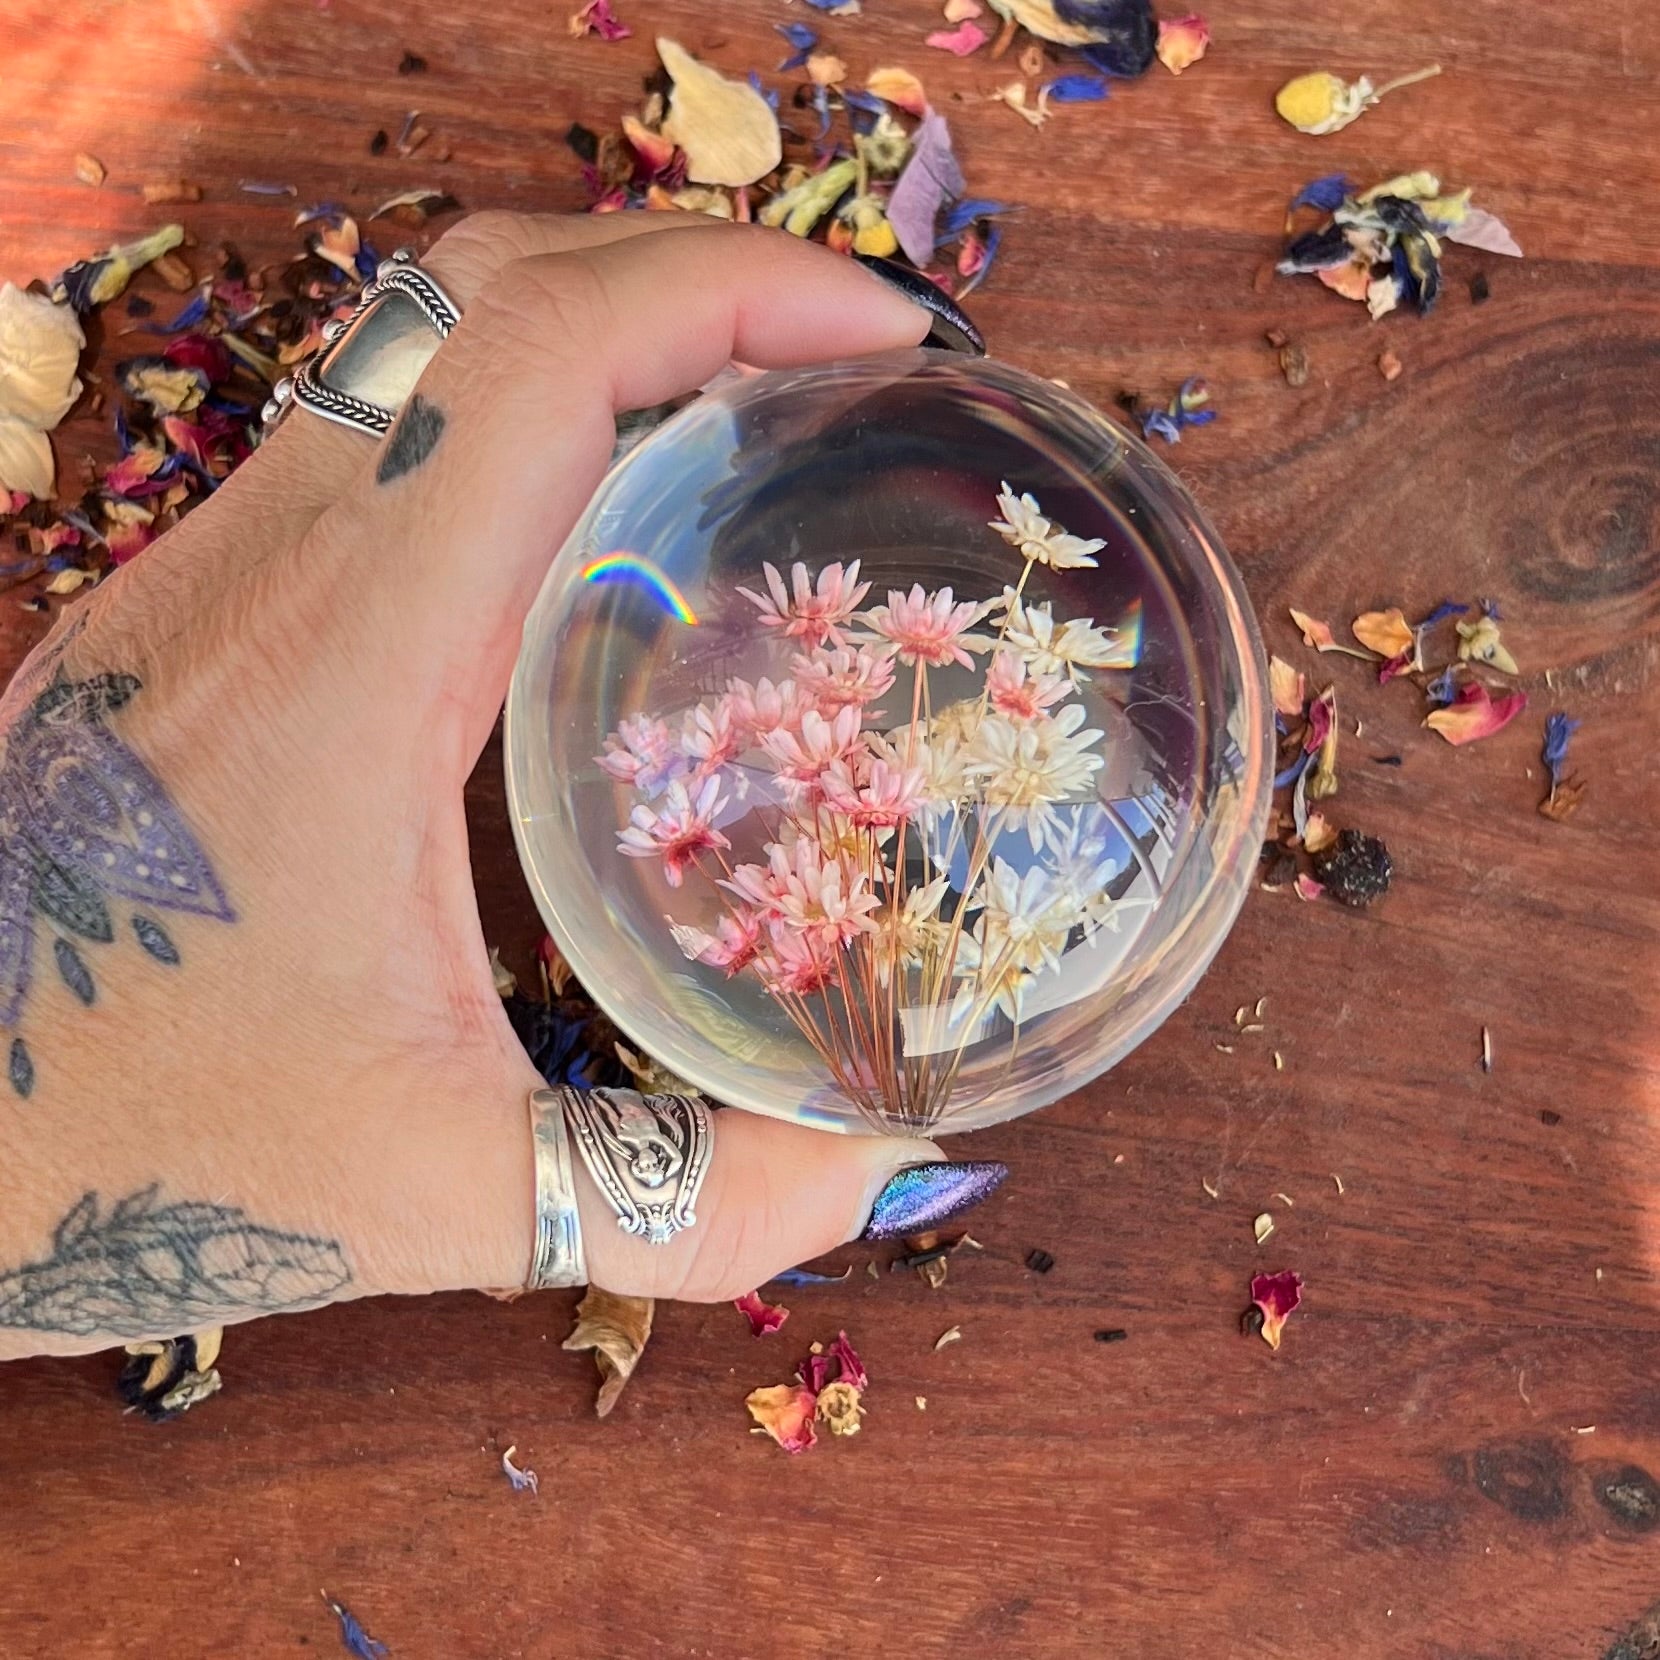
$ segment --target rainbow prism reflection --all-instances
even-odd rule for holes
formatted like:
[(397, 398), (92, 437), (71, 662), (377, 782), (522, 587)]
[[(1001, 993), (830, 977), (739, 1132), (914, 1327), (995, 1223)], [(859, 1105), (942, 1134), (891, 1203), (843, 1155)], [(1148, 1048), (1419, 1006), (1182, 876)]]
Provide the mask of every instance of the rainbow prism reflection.
[(615, 552), (592, 560), (582, 568), (581, 577), (584, 582), (617, 581), (631, 581), (643, 587), (657, 598), (665, 611), (686, 625), (697, 626), (699, 619), (677, 585), (652, 562), (626, 552)]

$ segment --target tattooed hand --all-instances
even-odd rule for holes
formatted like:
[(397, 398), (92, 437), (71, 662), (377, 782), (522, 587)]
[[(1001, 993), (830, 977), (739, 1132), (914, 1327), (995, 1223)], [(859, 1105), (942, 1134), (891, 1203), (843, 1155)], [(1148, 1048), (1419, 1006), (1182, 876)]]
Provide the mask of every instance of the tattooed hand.
[[(448, 234), (424, 259), (465, 313), (383, 444), (297, 411), (218, 493), (167, 536), (74, 605), (0, 703), (0, 1357), (108, 1345), (361, 1294), (520, 1285), (531, 1260), (533, 1179), (526, 1095), (538, 1083), (495, 994), (472, 893), (462, 787), (496, 721), (531, 597), (609, 460), (615, 411), (649, 407), (696, 388), (732, 358), (767, 367), (914, 344), (929, 318), (853, 265), (780, 234), (652, 213), (565, 221), (481, 215)], [(581, 1194), (591, 1275), (617, 1292), (729, 1297), (857, 1232), (886, 1175), (932, 1154), (912, 1143), (838, 1138), (732, 1113), (722, 1120), (695, 1227), (663, 1249), (624, 1236), (591, 1189)]]

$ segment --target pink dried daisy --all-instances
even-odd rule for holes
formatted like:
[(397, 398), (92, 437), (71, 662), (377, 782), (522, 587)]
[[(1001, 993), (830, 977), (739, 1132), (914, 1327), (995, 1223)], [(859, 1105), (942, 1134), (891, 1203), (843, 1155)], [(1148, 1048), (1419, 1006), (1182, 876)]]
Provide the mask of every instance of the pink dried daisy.
[(816, 839), (802, 834), (789, 849), (777, 841), (768, 845), (768, 865), (741, 864), (722, 885), (755, 908), (767, 921), (776, 939), (779, 930), (813, 939), (827, 949), (838, 947), (859, 934), (875, 930), (869, 913), (880, 908), (881, 898), (868, 890), (867, 877), (839, 856), (826, 857)]
[(729, 841), (713, 825), (725, 802), (719, 791), (719, 781), (713, 777), (704, 782), (694, 798), (682, 780), (671, 781), (661, 803), (655, 808), (642, 803), (633, 808), (628, 826), (619, 833), (618, 845), (620, 853), (633, 858), (662, 858), (665, 879), (672, 888), (682, 886), (685, 869), (705, 853), (730, 847)]
[(1012, 720), (1033, 720), (1071, 692), (1071, 683), (1064, 675), (1030, 673), (1023, 658), (1014, 652), (998, 651), (988, 667), (985, 684), (991, 707)]
[(791, 588), (786, 590), (780, 571), (770, 563), (762, 564), (768, 592), (764, 595), (740, 586), (737, 591), (758, 607), (762, 626), (782, 632), (786, 637), (803, 640), (810, 649), (830, 642), (839, 647), (847, 643), (842, 631), (868, 592), (871, 584), (858, 582), (859, 560), (845, 566), (838, 562), (825, 566), (818, 574), (816, 587), (804, 563), (797, 562), (791, 566)]
[(822, 946), (815, 938), (798, 934), (779, 924), (773, 924), (770, 930), (770, 942), (766, 952), (756, 960), (756, 969), (767, 989), (777, 995), (808, 997), (825, 989), (835, 977), (835, 959), (833, 953)]
[(889, 651), (865, 645), (858, 648), (819, 649), (792, 658), (793, 678), (804, 694), (812, 698), (824, 714), (832, 715), (847, 705), (867, 706), (891, 689), (896, 675), (893, 660)]
[(875, 828), (892, 828), (920, 813), (929, 804), (927, 771), (919, 767), (903, 768), (879, 759), (870, 764), (867, 777), (861, 782), (847, 765), (839, 761), (826, 771), (823, 780), (823, 800), (833, 811), (844, 814), (854, 825)]
[(764, 677), (752, 684), (739, 678), (728, 682), (727, 701), (734, 721), (742, 730), (748, 742), (764, 739), (767, 734), (781, 729), (793, 730), (798, 726), (801, 715), (813, 705), (790, 679), (776, 683)]
[(719, 697), (713, 704), (701, 704), (686, 714), (680, 738), (681, 753), (692, 765), (693, 781), (698, 784), (718, 774), (722, 768), (737, 758), (747, 746), (748, 739), (743, 722), (735, 715), (732, 697)]
[(774, 762), (782, 781), (799, 785), (816, 785), (821, 776), (832, 763), (848, 756), (858, 742), (864, 713), (857, 705), (848, 705), (828, 719), (816, 710), (808, 710), (802, 715), (798, 731), (777, 730), (766, 735), (762, 741), (763, 747)]
[(938, 667), (954, 662), (969, 668), (974, 667), (969, 652), (990, 650), (991, 640), (967, 632), (988, 610), (985, 604), (955, 601), (950, 586), (928, 594), (918, 583), (906, 594), (890, 590), (887, 603), (860, 614), (876, 636), (893, 644), (901, 661)]
[(611, 776), (634, 787), (647, 796), (657, 796), (684, 768), (684, 759), (675, 733), (663, 719), (642, 714), (622, 719), (616, 732), (605, 739), (604, 753), (596, 758), (598, 765)]
[(714, 933), (688, 925), (671, 922), (671, 931), (676, 943), (688, 959), (725, 970), (728, 975), (736, 974), (753, 962), (762, 948), (762, 929), (759, 917), (749, 910), (734, 910), (718, 918)]

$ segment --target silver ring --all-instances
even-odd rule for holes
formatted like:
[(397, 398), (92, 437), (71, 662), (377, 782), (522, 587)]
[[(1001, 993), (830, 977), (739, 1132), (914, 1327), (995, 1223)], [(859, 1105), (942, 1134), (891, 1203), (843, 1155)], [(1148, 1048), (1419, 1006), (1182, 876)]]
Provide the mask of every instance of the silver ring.
[(709, 1109), (699, 1097), (673, 1094), (642, 1095), (632, 1090), (604, 1088), (584, 1091), (562, 1089), (566, 1118), (586, 1167), (615, 1213), (623, 1231), (665, 1245), (679, 1232), (695, 1224), (695, 1205), (714, 1147)]
[(295, 405), (378, 438), (388, 432), (422, 371), (460, 319), (460, 310), (438, 282), (416, 264), (414, 250), (401, 247), (379, 265), (375, 277), (365, 286), (350, 317), (323, 325), (323, 346), (296, 373), (277, 382), (262, 414), (269, 425)]
[(562, 1091), (539, 1089), (530, 1093), (529, 1104), (533, 1141), (535, 1184), (535, 1230), (532, 1261), (525, 1288), (530, 1291), (587, 1284), (587, 1276), (572, 1161), (563, 1108)]

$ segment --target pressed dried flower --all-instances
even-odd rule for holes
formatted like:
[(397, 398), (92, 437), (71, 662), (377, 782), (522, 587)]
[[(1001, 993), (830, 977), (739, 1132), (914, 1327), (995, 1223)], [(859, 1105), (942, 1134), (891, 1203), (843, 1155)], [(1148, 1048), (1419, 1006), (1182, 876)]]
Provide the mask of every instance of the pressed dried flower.
[(848, 564), (830, 563), (819, 572), (815, 585), (804, 563), (798, 562), (791, 567), (791, 587), (787, 592), (778, 569), (769, 562), (762, 565), (768, 593), (763, 595), (741, 585), (735, 590), (758, 608), (762, 628), (778, 631), (790, 638), (802, 640), (809, 649), (828, 643), (841, 647), (848, 643), (843, 631), (868, 592), (871, 584), (858, 582), (860, 562), (855, 560)]
[(1178, 18), (1160, 20), (1158, 27), (1157, 55), (1166, 68), (1177, 75), (1204, 56), (1211, 38), (1208, 23), (1201, 14), (1191, 13)]
[(956, 600), (950, 586), (929, 595), (918, 583), (907, 593), (890, 590), (885, 604), (860, 613), (860, 618), (876, 637), (892, 645), (901, 663), (941, 667), (954, 662), (968, 669), (974, 666), (970, 652), (988, 652), (992, 640), (969, 632), (986, 613), (986, 604)]
[(1104, 539), (1085, 539), (1069, 534), (1042, 515), (1035, 497), (1029, 492), (1017, 496), (1005, 481), (996, 500), (1004, 518), (990, 523), (1028, 562), (1040, 563), (1055, 570), (1097, 567), (1098, 561), (1092, 556), (1106, 546)]

